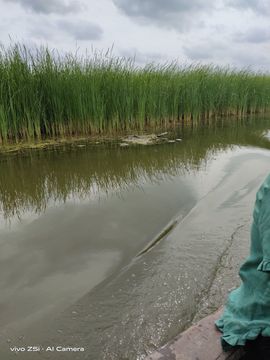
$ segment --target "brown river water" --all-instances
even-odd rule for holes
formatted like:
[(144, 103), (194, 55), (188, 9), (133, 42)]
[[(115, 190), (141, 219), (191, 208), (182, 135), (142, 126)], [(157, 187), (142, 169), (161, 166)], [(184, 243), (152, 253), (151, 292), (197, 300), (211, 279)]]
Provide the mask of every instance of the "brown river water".
[[(130, 359), (141, 359), (184, 329), (206, 308), (213, 312), (223, 301), (221, 294), (213, 293), (210, 306), (206, 300), (227, 250), (234, 245), (239, 252), (238, 257), (245, 257), (249, 248), (242, 243), (248, 236), (248, 231), (235, 236), (244, 227), (249, 227), (256, 190), (270, 170), (270, 142), (265, 133), (270, 127), (270, 118), (256, 119), (239, 122), (231, 121), (211, 127), (179, 128), (169, 134), (171, 138), (182, 138), (181, 142), (148, 146), (132, 146), (121, 149), (117, 143), (94, 145), (88, 142), (40, 151), (33, 150), (14, 155), (0, 155), (0, 166), (0, 359)], [(57, 346), (82, 348), (81, 351), (58, 351)], [(220, 282), (231, 282), (221, 276)], [(239, 246), (234, 242), (237, 237)]]

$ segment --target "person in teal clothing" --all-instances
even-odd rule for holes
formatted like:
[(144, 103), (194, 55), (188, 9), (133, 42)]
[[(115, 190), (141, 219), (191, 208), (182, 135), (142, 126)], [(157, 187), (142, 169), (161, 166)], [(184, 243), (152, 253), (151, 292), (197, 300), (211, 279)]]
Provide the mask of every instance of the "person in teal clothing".
[(270, 360), (270, 176), (269, 174), (257, 193), (253, 214), (253, 221), (251, 229), (251, 240), (250, 255), (241, 267), (239, 273), (242, 282), (240, 286), (229, 294), (223, 314), (215, 323), (218, 329), (223, 333), (221, 338), (222, 346), (225, 351), (232, 347), (241, 346), (246, 350), (246, 354), (241, 359)]

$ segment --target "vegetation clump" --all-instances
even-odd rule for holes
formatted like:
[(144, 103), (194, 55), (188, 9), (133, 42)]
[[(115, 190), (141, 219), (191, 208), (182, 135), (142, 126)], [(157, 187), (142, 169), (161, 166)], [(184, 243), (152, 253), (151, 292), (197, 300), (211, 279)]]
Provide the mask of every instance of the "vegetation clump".
[(270, 75), (252, 72), (247, 70), (238, 71), (234, 69), (199, 65), (181, 66), (176, 63), (161, 65), (150, 64), (142, 68), (136, 67), (132, 59), (117, 58), (107, 55), (80, 56), (69, 54), (62, 56), (46, 48), (30, 50), (24, 46), (17, 44), (7, 48), (1, 46), (0, 53), (0, 142), (27, 140), (46, 138), (100, 134), (118, 131), (140, 129), (150, 126), (164, 126), (181, 121), (192, 121), (196, 123), (222, 116), (234, 115), (241, 116), (250, 113), (262, 113), (270, 110)]

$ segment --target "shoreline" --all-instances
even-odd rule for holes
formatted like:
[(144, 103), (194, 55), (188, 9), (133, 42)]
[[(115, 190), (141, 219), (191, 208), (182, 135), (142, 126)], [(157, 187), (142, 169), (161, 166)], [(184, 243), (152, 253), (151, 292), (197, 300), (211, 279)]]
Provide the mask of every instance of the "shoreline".
[(67, 145), (78, 145), (79, 142), (89, 143), (93, 145), (97, 145), (110, 142), (117, 141), (120, 139), (118, 138), (95, 136), (87, 137), (71, 137), (67, 138), (47, 139), (42, 140), (33, 142), (25, 142), (25, 141), (17, 143), (9, 143), (4, 145), (0, 145), (0, 155), (9, 154), (15, 154), (30, 150), (46, 150), (50, 149), (54, 147), (59, 147)]
[[(224, 121), (231, 125), (239, 122), (256, 119), (257, 118), (262, 119), (266, 119), (270, 116), (270, 112), (262, 114), (246, 114), (240, 118), (233, 115), (226, 117), (219, 116), (218, 118), (212, 120), (208, 120), (204, 123), (195, 123), (184, 121), (168, 124), (165, 126), (147, 126), (142, 129), (135, 129), (109, 132), (102, 134), (95, 134), (59, 137), (53, 138), (46, 138), (38, 140), (31, 140), (27, 141), (23, 140), (18, 142), (12, 142), (12, 141), (0, 144), (0, 155), (24, 153), (24, 151), (35, 150), (48, 150), (57, 147), (66, 146), (64, 145), (82, 147), (87, 144), (96, 146), (99, 145), (111, 143), (115, 143), (120, 144), (122, 140), (123, 142), (125, 137), (132, 136), (150, 135), (152, 134), (157, 135), (163, 132), (172, 132), (178, 129), (189, 129), (195, 127), (213, 127), (219, 124), (224, 125)], [(128, 144), (131, 145), (139, 145), (137, 144)], [(142, 146), (146, 144), (138, 144)], [(84, 144), (79, 144), (81, 142)]]

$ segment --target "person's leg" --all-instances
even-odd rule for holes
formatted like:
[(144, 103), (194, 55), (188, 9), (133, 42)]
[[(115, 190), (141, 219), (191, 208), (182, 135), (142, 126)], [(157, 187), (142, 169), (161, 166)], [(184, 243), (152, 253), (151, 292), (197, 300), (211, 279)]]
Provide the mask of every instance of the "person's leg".
[(244, 348), (245, 354), (239, 359), (242, 360), (270, 360), (270, 337), (264, 337), (260, 335), (256, 339), (251, 341), (247, 341), (245, 346)]
[(256, 340), (257, 340), (257, 347), (260, 355), (260, 359), (263, 360), (269, 360), (270, 358), (270, 337), (265, 337), (260, 335)]
[(257, 339), (256, 340), (248, 341), (246, 343), (244, 347), (244, 354), (245, 355), (241, 356), (240, 360), (259, 360), (258, 356), (258, 352)]

